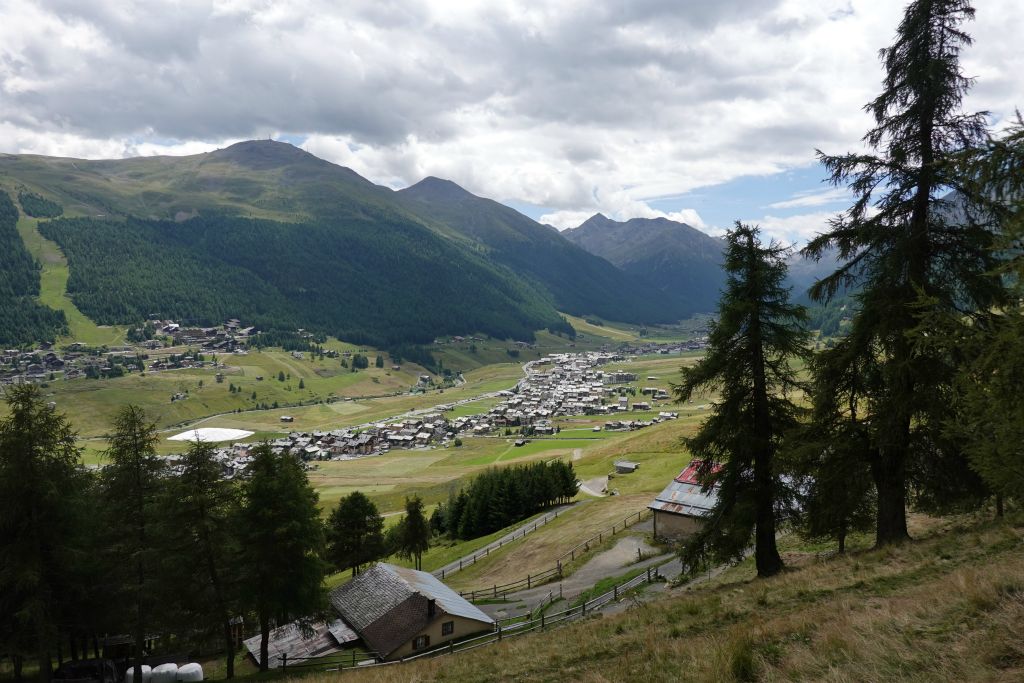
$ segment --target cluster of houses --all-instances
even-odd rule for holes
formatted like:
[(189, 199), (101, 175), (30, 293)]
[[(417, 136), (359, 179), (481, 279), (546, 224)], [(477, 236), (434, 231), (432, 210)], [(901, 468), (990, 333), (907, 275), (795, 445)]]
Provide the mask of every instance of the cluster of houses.
[[(504, 400), (473, 427), (476, 432), (511, 427), (534, 426), (534, 433), (543, 434), (554, 430), (549, 424), (552, 418), (569, 415), (610, 415), (633, 411), (648, 411), (652, 409), (651, 401), (635, 401), (631, 404), (624, 384), (638, 380), (636, 373), (617, 371), (606, 372), (600, 368), (606, 364), (625, 360), (625, 356), (617, 352), (588, 352), (578, 353), (552, 354), (526, 365), (526, 377), (519, 382), (514, 392), (505, 392)], [(651, 400), (668, 398), (668, 393), (660, 389), (644, 389)]]
[(197, 346), (212, 352), (231, 352), (240, 347), (244, 348), (251, 337), (259, 333), (254, 326), (244, 326), (238, 319), (230, 319), (221, 325), (208, 327), (183, 326), (176, 321), (155, 319), (146, 322), (154, 331), (156, 338), (142, 342), (142, 346), (149, 348), (159, 348), (163, 346), (161, 339), (171, 338), (173, 345), (184, 345)]
[(136, 350), (129, 346), (114, 346), (101, 351), (76, 342), (61, 350), (56, 349), (52, 343), (44, 342), (32, 350), (7, 349), (0, 352), (0, 385), (31, 383), (40, 383), (60, 378), (71, 379), (87, 376), (92, 372), (98, 374), (115, 363), (122, 364), (126, 358), (135, 358)]

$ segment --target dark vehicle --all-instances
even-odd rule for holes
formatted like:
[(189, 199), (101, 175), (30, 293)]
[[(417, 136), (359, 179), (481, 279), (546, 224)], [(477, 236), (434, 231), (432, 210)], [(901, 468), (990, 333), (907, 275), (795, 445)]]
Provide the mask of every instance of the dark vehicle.
[(108, 659), (89, 659), (77, 661), (65, 662), (53, 674), (53, 679), (65, 682), (96, 683), (120, 683), (121, 678), (114, 662)]

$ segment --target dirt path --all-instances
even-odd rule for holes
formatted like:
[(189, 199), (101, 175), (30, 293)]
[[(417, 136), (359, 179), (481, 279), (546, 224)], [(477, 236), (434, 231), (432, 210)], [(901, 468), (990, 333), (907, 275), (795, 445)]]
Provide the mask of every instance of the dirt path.
[[(595, 556), (575, 572), (558, 583), (549, 583), (539, 587), (522, 591), (509, 595), (509, 603), (490, 605), (480, 605), (481, 609), (494, 618), (499, 619), (530, 610), (547, 601), (550, 595), (561, 595), (567, 599), (572, 599), (581, 593), (591, 588), (599, 581), (605, 578), (622, 574), (630, 568), (644, 568), (664, 562), (671, 557), (671, 553), (651, 556), (659, 551), (648, 544), (642, 535), (630, 535), (621, 538), (613, 547)], [(647, 559), (637, 563), (638, 549)]]

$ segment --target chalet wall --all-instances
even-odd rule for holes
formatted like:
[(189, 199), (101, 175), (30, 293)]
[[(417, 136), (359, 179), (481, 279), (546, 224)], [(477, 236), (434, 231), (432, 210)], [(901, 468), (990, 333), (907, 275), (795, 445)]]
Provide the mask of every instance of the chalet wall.
[[(430, 640), (427, 649), (432, 649), (449, 641), (466, 637), (471, 635), (489, 632), (493, 629), (492, 625), (458, 616), (441, 613), (435, 620), (418, 633), (415, 636), (428, 635)], [(413, 638), (407, 642), (387, 657), (388, 661), (394, 660), (420, 652), (412, 649)], [(442, 624), (449, 621), (454, 621), (454, 633), (442, 637)]]

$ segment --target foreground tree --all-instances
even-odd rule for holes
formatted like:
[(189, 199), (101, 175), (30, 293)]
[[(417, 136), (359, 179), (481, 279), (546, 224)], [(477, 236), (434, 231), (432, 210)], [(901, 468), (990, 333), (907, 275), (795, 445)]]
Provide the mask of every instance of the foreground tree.
[(305, 471), (297, 459), (288, 452), (275, 454), (267, 442), (253, 448), (254, 458), (247, 471), (249, 476), (243, 487), (243, 502), (238, 525), (242, 536), (241, 564), (245, 587), (245, 599), (257, 614), (261, 636), (259, 666), (261, 671), (269, 670), (268, 651), (271, 622), (284, 623), (291, 619), (316, 613), (324, 607), (323, 582), (326, 564), (322, 559), (324, 539), (317, 503), (318, 495), (309, 484)]
[[(972, 467), (995, 493), (997, 513), (1001, 514), (1004, 497), (1024, 501), (1024, 406), (1018, 398), (1024, 377), (1024, 310), (1018, 305), (1009, 305), (996, 312), (981, 324), (963, 325), (960, 319), (949, 316), (944, 320), (948, 328), (944, 338), (947, 346), (960, 350), (969, 360), (961, 366), (956, 383), (958, 406), (957, 419), (948, 420), (947, 429), (954, 435), (962, 438)], [(1001, 138), (990, 140), (984, 148), (970, 151), (964, 155), (965, 175), (977, 182), (979, 194), (992, 198), (991, 214), (1001, 219), (998, 245), (1009, 257), (1002, 270), (1018, 303), (1024, 296), (1024, 163), (1024, 121), (1018, 113), (1017, 120)]]
[(362, 566), (383, 556), (385, 548), (384, 541), (384, 520), (371, 500), (363, 492), (356, 491), (340, 500), (338, 506), (332, 511), (327, 524), (328, 546), (328, 559), (334, 567), (340, 570), (351, 569), (353, 577), (359, 573)]
[(431, 535), (429, 524), (424, 512), (424, 503), (417, 495), (412, 498), (406, 498), (405, 505), (406, 514), (398, 525), (395, 537), (398, 555), (406, 559), (414, 560), (415, 569), (420, 570), (422, 566), (422, 553), (428, 549)]
[(879, 381), (878, 367), (873, 358), (860, 356), (847, 339), (843, 339), (837, 345), (814, 356), (809, 365), (813, 379), (811, 419), (797, 430), (788, 441), (785, 457), (787, 471), (795, 478), (801, 512), (799, 529), (809, 539), (835, 538), (840, 553), (845, 551), (847, 535), (852, 531), (867, 531), (874, 520), (874, 494), (870, 471), (873, 448), (864, 414), (868, 397)]
[(86, 476), (78, 466), (79, 452), (75, 445), (76, 435), (65, 417), (46, 405), (38, 388), (32, 384), (9, 388), (6, 397), (10, 414), (0, 421), (0, 616), (0, 647), (14, 658), (20, 676), (20, 662), (28, 655), (37, 656), (40, 681), (49, 681), (52, 674), (52, 648), (61, 636), (61, 627), (74, 616), (67, 613), (76, 606), (69, 602), (73, 563), (77, 559), (76, 544), (82, 513), (77, 504), (88, 483)]
[(708, 353), (694, 368), (683, 368), (682, 383), (673, 386), (677, 400), (685, 401), (698, 392), (721, 392), (712, 412), (696, 435), (685, 440), (686, 447), (704, 463), (699, 473), (706, 485), (719, 487), (717, 503), (701, 531), (689, 542), (683, 553), (691, 560), (703, 560), (708, 553), (719, 558), (739, 558), (747, 547), (752, 533), (755, 540), (755, 560), (759, 577), (772, 576), (784, 567), (776, 545), (776, 492), (778, 485), (774, 459), (784, 432), (795, 426), (797, 409), (787, 396), (799, 386), (789, 362), (805, 356), (807, 336), (801, 325), (805, 318), (804, 308), (790, 304), (785, 286), (787, 250), (774, 242), (763, 246), (757, 228), (738, 223), (727, 235), (725, 268), (729, 278), (719, 306), (719, 318), (710, 331)]
[(150, 615), (154, 612), (158, 568), (156, 535), (151, 531), (158, 508), (158, 497), (165, 468), (163, 460), (156, 455), (155, 447), (158, 440), (155, 424), (149, 421), (141, 408), (129, 404), (117, 414), (109, 448), (105, 454), (110, 463), (102, 472), (103, 510), (108, 538), (110, 576), (119, 590), (118, 603), (130, 608), (133, 652), (134, 680), (141, 681), (146, 633), (152, 626)]
[(163, 502), (163, 532), (169, 551), (165, 587), (169, 603), (179, 606), (180, 632), (204, 636), (221, 633), (226, 654), (226, 671), (228, 679), (234, 676), (235, 647), (231, 624), (233, 616), (240, 612), (238, 595), (241, 589), (236, 565), (240, 554), (236, 523), (239, 519), (239, 492), (234, 483), (223, 478), (221, 466), (214, 460), (215, 448), (209, 443), (198, 441), (191, 443), (182, 461), (180, 476), (168, 479)]
[[(876, 544), (892, 544), (908, 537), (906, 518), (908, 476), (929, 458), (942, 456), (930, 431), (944, 419), (941, 386), (950, 382), (955, 372), (946, 356), (929, 353), (914, 343), (927, 335), (918, 322), (938, 310), (969, 316), (1003, 302), (1003, 291), (997, 278), (988, 275), (994, 267), (992, 217), (982, 210), (985, 200), (957, 169), (956, 154), (985, 142), (985, 124), (982, 114), (964, 115), (958, 109), (971, 82), (960, 72), (959, 53), (972, 40), (959, 27), (975, 13), (965, 0), (915, 0), (906, 9), (893, 45), (881, 51), (885, 72), (883, 92), (866, 107), (877, 124), (863, 138), (872, 152), (839, 156), (818, 155), (835, 185), (848, 185), (856, 199), (852, 207), (831, 221), (829, 230), (809, 243), (803, 254), (817, 258), (836, 249), (843, 265), (812, 288), (812, 298), (824, 302), (846, 288), (856, 288), (859, 307), (850, 329), (851, 359), (875, 357), (880, 361), (881, 387), (871, 398), (870, 439), (873, 444), (871, 470), (877, 495)], [(952, 189), (955, 199), (941, 197)]]

